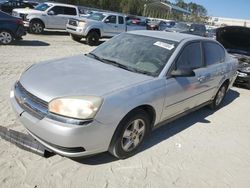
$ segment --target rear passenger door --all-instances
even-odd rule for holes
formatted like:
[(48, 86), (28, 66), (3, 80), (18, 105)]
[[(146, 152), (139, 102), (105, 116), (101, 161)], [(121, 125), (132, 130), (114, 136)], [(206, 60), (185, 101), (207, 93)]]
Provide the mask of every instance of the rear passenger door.
[(63, 15), (60, 15), (62, 19), (62, 25), (60, 25), (60, 29), (66, 29), (66, 25), (68, 21), (68, 19), (72, 18), (76, 18), (77, 14), (77, 12), (76, 8), (72, 7), (64, 7), (64, 11)]
[(212, 95), (217, 91), (219, 86), (225, 75), (226, 71), (226, 67), (224, 63), (225, 59), (225, 51), (223, 47), (216, 43), (211, 41), (204, 41), (203, 44), (203, 46), (204, 60), (207, 72), (207, 83), (212, 86), (211, 95)]
[(118, 20), (117, 31), (118, 34), (126, 31), (126, 26), (125, 21), (123, 16), (118, 16)]
[[(166, 94), (165, 105), (162, 116), (162, 121), (172, 117), (184, 112), (209, 100), (210, 99), (207, 92), (210, 88), (205, 78), (206, 74), (206, 68), (204, 67), (204, 63), (202, 53), (202, 46), (200, 41), (196, 41), (198, 42), (193, 42), (186, 45), (182, 50), (173, 64), (167, 76), (166, 83)], [(171, 72), (174, 70), (184, 70), (191, 69), (195, 72), (195, 76), (171, 76)]]

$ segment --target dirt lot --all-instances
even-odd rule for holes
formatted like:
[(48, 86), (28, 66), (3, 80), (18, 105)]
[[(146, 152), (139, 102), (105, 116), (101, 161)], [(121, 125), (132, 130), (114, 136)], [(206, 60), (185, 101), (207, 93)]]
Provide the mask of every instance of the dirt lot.
[[(85, 159), (73, 160), (56, 155), (47, 159), (31, 153), (24, 151), (9, 143), (0, 139), (0, 187), (86, 187), (116, 187), (200, 187), (225, 187), (250, 188), (250, 182), (250, 90), (232, 88), (229, 92), (222, 108), (215, 113), (208, 109), (204, 108), (156, 130), (146, 142), (140, 152), (135, 156), (125, 160), (117, 160), (105, 153)], [(9, 46), (0, 46), (0, 126), (10, 128), (18, 131), (25, 132), (12, 111), (9, 102), (9, 91), (11, 86), (25, 68), (34, 63), (46, 60), (60, 58), (88, 52), (92, 49), (83, 43), (73, 42), (67, 34), (53, 33), (39, 36), (33, 35), (27, 35), (22, 42)]]

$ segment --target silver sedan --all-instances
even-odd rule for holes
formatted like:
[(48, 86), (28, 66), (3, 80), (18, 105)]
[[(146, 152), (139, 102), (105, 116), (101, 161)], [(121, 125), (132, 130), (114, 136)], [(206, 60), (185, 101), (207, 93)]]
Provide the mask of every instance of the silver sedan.
[(228, 55), (222, 46), (216, 41), (201, 37), (184, 34), (153, 31), (135, 31), (121, 34), (104, 43), (88, 54), (71, 57), (50, 62), (35, 64), (26, 70), (12, 88), (10, 95), (12, 105), (20, 120), (33, 137), (50, 150), (61, 155), (71, 157), (85, 156), (107, 151), (116, 157), (122, 159), (135, 154), (138, 148), (152, 130), (194, 110), (208, 105), (214, 109), (219, 107), (227, 91), (235, 80), (238, 61)]

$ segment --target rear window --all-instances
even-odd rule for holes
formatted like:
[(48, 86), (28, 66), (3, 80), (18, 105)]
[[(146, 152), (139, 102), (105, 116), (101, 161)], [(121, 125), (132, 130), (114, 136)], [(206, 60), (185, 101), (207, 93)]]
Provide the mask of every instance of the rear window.
[(204, 42), (203, 44), (204, 48), (204, 52), (205, 62), (207, 66), (215, 64), (222, 62), (225, 58), (225, 53), (224, 48), (223, 48), (219, 45), (215, 43), (211, 42)]

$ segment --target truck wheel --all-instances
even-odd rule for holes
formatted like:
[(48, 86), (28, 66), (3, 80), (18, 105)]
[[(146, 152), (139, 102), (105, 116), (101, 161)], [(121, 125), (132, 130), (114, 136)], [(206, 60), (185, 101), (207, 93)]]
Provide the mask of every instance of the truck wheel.
[(30, 24), (30, 25), (29, 29), (31, 33), (35, 34), (39, 34), (43, 33), (44, 27), (43, 23), (40, 21), (32, 21)]
[(78, 42), (83, 38), (77, 35), (71, 34), (72, 41), (73, 40)]
[(98, 33), (95, 31), (90, 31), (86, 37), (86, 41), (88, 45), (93, 46), (94, 46), (98, 45), (100, 37)]
[(135, 154), (138, 148), (142, 143), (145, 139), (145, 137), (149, 134), (150, 128), (150, 122), (148, 116), (148, 114), (143, 110), (139, 109), (130, 113), (121, 121), (116, 130), (113, 137), (109, 148), (109, 152), (115, 157), (120, 159), (124, 159), (131, 156)]
[(1, 32), (0, 30), (0, 42), (1, 44), (6, 45), (11, 44), (13, 40), (13, 36), (12, 35), (9, 31), (2, 30)]

